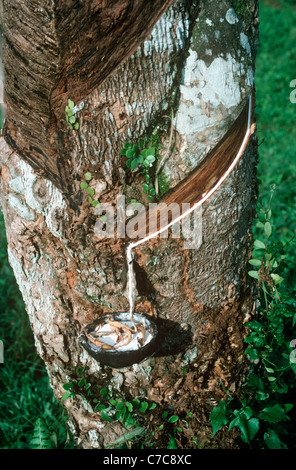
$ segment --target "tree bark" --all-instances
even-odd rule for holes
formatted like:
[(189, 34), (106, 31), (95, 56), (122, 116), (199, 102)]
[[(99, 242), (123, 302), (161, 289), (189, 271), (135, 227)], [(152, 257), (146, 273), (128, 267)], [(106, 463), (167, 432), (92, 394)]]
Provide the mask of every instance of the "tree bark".
[[(125, 194), (127, 202), (133, 198), (147, 206), (147, 195), (143, 193), (141, 179), (126, 172), (125, 159), (119, 152), (126, 141), (134, 143), (146, 136), (159, 136), (161, 159), (171, 147), (161, 175), (169, 184), (171, 194), (206, 158), (210, 150), (218, 144), (244, 109), (253, 90), (258, 21), (257, 2), (205, 1), (146, 2), (114, 1), (113, 10), (102, 1), (73, 2), (39, 1), (4, 0), (3, 27), (4, 59), (8, 113), (1, 141), (1, 203), (7, 230), (9, 260), (23, 296), (34, 334), (38, 353), (45, 362), (55, 395), (60, 400), (64, 392), (63, 384), (72, 380), (77, 366), (86, 365), (86, 377), (97, 395), (102, 387), (111, 386), (120, 396), (144, 398), (160, 404), (154, 413), (156, 423), (164, 408), (179, 415), (192, 410), (195, 417), (193, 431), (203, 447), (232, 445), (231, 441), (210, 441), (209, 413), (216, 402), (225, 395), (220, 383), (231, 393), (237, 393), (248, 369), (244, 353), (245, 322), (253, 312), (252, 283), (245, 272), (252, 242), (252, 221), (255, 214), (257, 143), (253, 133), (241, 159), (224, 183), (202, 206), (202, 242), (198, 249), (184, 249), (184, 240), (155, 238), (136, 248), (134, 266), (137, 285), (136, 311), (153, 317), (159, 327), (159, 348), (156, 354), (143, 362), (123, 369), (113, 369), (96, 362), (81, 346), (78, 339), (84, 327), (106, 312), (124, 312), (129, 311), (126, 252), (128, 238), (98, 239), (95, 233), (96, 214), (80, 184), (86, 172), (92, 173), (91, 185), (99, 202), (115, 203), (118, 195)], [(79, 445), (85, 448), (105, 448), (123, 432), (115, 423), (105, 423), (81, 394), (64, 402), (69, 414), (69, 425)], [(73, 100), (79, 109), (75, 115), (80, 129), (70, 129), (63, 114), (67, 99)], [(151, 430), (150, 415), (140, 419)], [(107, 63), (99, 69), (105, 55)], [(173, 140), (169, 137), (173, 124)]]

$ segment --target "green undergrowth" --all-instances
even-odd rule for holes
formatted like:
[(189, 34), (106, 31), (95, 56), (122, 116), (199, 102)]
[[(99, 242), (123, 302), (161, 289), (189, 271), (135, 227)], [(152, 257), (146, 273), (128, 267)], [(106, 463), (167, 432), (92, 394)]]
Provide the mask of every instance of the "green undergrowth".
[(190, 442), (192, 448), (198, 448), (198, 442), (191, 428), (192, 423), (195, 418), (192, 412), (177, 414), (162, 407), (158, 404), (150, 401), (145, 398), (128, 396), (110, 385), (98, 389), (97, 384), (93, 385), (88, 381), (86, 368), (85, 366), (76, 368), (70, 381), (62, 385), (65, 391), (63, 395), (63, 400), (71, 400), (77, 395), (81, 395), (91, 408), (93, 413), (98, 413), (103, 423), (111, 423), (121, 426), (122, 435), (107, 447), (109, 448), (122, 449), (138, 449), (157, 448), (161, 441), (161, 447), (169, 449), (176, 449), (180, 448), (180, 442), (185, 439), (186, 443)]
[(250, 362), (250, 373), (242, 388), (240, 400), (234, 397), (225, 389), (227, 398), (219, 403), (211, 412), (211, 420), (213, 431), (213, 436), (222, 428), (226, 426), (230, 430), (235, 427), (240, 431), (241, 443), (245, 446), (257, 449), (280, 449), (295, 448), (296, 429), (295, 422), (296, 356), (296, 336), (295, 332), (296, 318), (296, 285), (287, 275), (288, 264), (286, 251), (288, 244), (284, 245), (274, 233), (272, 222), (272, 197), (276, 188), (272, 187), (269, 204), (265, 206), (259, 204), (258, 215), (254, 229), (255, 240), (248, 275), (256, 281), (257, 293), (257, 313), (246, 325), (248, 333), (245, 339), (246, 346), (245, 353), (248, 357)]
[(210, 415), (214, 435), (222, 428), (236, 428), (240, 434), (238, 446), (256, 449), (286, 449), (295, 448), (296, 428), (295, 394), (296, 380), (296, 296), (295, 245), (296, 223), (296, 156), (295, 152), (296, 130), (296, 105), (290, 102), (290, 81), (296, 78), (295, 54), (296, 50), (296, 2), (271, 0), (266, 3), (260, 1), (260, 41), (256, 64), (256, 100), (257, 132), (259, 143), (259, 162), (258, 169), (259, 191), (258, 217), (254, 222), (254, 247), (249, 269), (249, 276), (256, 280), (257, 292), (257, 311), (254, 319), (247, 325), (249, 329), (246, 339), (246, 353), (250, 359), (251, 371), (241, 391), (242, 397), (238, 399), (225, 390), (226, 398), (215, 407)]
[[(37, 356), (33, 337), (26, 312), (12, 271), (8, 263), (6, 249), (6, 241), (3, 218), (0, 212), (0, 292), (1, 296), (0, 313), (0, 337), (4, 344), (4, 364), (0, 364), (0, 449), (26, 449), (32, 447), (31, 440), (39, 424), (40, 433), (45, 426), (47, 432), (47, 436), (51, 443), (51, 448), (65, 448), (68, 437), (65, 425), (66, 416), (61, 406), (55, 398), (49, 385), (49, 381), (45, 370), (43, 361)], [(34, 448), (37, 442), (33, 443)]]

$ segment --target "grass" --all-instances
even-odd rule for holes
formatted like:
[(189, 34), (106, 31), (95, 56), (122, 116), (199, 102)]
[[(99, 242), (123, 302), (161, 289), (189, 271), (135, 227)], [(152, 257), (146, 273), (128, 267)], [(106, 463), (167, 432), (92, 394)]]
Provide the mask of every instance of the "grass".
[(259, 192), (260, 198), (265, 199), (269, 197), (270, 185), (275, 183), (276, 187), (272, 205), (273, 213), (273, 220), (278, 236), (284, 244), (289, 243), (288, 247), (289, 275), (295, 279), (295, 243), (290, 243), (296, 232), (296, 152), (295, 148), (296, 136), (296, 104), (292, 104), (289, 99), (291, 91), (290, 84), (291, 80), (296, 78), (296, 64), (295, 60), (296, 48), (296, 6), (294, 1), (275, 1), (267, 3), (260, 1), (260, 38), (259, 51), (256, 63), (256, 98), (257, 132), (259, 143), (259, 157), (258, 176), (260, 181)]
[[(294, 0), (270, 0), (265, 2), (260, 1), (260, 42), (256, 65), (257, 119), (257, 133), (259, 141), (259, 156), (258, 177), (260, 181), (259, 196), (263, 201), (269, 196), (271, 183), (276, 185), (272, 205), (273, 223), (278, 237), (287, 247), (286, 251), (288, 255), (285, 264), (285, 277), (295, 287), (295, 243), (293, 239), (296, 231), (296, 153), (295, 149), (296, 135), (296, 105), (289, 102), (290, 88), (290, 81), (296, 77), (296, 9)], [(23, 303), (11, 269), (7, 260), (5, 230), (2, 216), (0, 213), (0, 339), (4, 341), (5, 353), (5, 363), (0, 366), (0, 449), (31, 448), (31, 440), (36, 429), (35, 423), (40, 419), (44, 423), (51, 438), (52, 447), (67, 448), (68, 444), (65, 423), (66, 418), (62, 408), (55, 398), (50, 388), (44, 365), (36, 353), (33, 337)]]
[(49, 385), (49, 381), (45, 370), (43, 361), (37, 356), (32, 333), (22, 300), (11, 269), (7, 262), (6, 242), (3, 218), (1, 213), (0, 222), (0, 291), (1, 295), (0, 318), (0, 337), (4, 344), (4, 363), (0, 367), (0, 448), (11, 449), (30, 448), (30, 442), (36, 421), (40, 418), (44, 421), (52, 439), (53, 447), (65, 446), (67, 438), (65, 423), (66, 417), (62, 408), (55, 398)]

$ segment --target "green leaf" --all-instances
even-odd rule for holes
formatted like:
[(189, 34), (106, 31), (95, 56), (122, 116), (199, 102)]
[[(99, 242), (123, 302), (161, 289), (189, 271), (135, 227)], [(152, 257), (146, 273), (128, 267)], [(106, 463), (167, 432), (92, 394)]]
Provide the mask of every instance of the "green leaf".
[(256, 271), (252, 270), (248, 272), (249, 276), (253, 277), (251, 278), (259, 279), (259, 275), (258, 271)]
[(131, 166), (130, 167), (132, 171), (133, 171), (138, 168), (138, 161), (135, 159), (134, 158), (131, 162)]
[(133, 410), (133, 404), (129, 402), (125, 402), (125, 404), (129, 412), (132, 412)]
[(264, 383), (262, 379), (257, 374), (251, 373), (248, 378), (248, 385), (250, 388), (263, 391), (264, 389)]
[(32, 438), (30, 442), (30, 447), (33, 449), (52, 449), (52, 444), (50, 439), (50, 435), (47, 428), (46, 427), (44, 422), (40, 418), (35, 422), (33, 434)]
[(271, 237), (270, 236), (272, 232), (272, 227), (270, 222), (266, 222), (264, 226), (264, 230), (267, 237)]
[(70, 394), (71, 394), (70, 391), (67, 391), (63, 393), (62, 398), (63, 400), (67, 400), (65, 399), (69, 398)]
[(135, 154), (133, 150), (132, 149), (128, 149), (126, 152), (126, 156), (129, 160), (129, 158), (134, 158), (135, 156)]
[[(154, 147), (150, 147), (149, 149), (148, 147), (147, 154), (148, 156), (152, 156), (153, 158), (155, 155), (155, 149)], [(153, 161), (156, 159), (154, 157), (154, 160)]]
[(124, 402), (118, 402), (115, 407), (117, 407), (115, 408), (119, 411), (126, 411), (126, 407)]
[(108, 414), (106, 410), (101, 410), (100, 415), (101, 415), (101, 419), (104, 421), (111, 422), (113, 422), (113, 418)]
[(79, 128), (79, 123), (76, 122), (74, 125), (75, 130), (78, 130)]
[(250, 406), (246, 406), (242, 411), (243, 415), (244, 414), (248, 420), (249, 419), (253, 416), (253, 411), (251, 407)]
[(99, 411), (105, 410), (107, 407), (107, 406), (101, 403), (98, 403), (95, 408), (94, 411), (98, 412)]
[(84, 178), (88, 181), (90, 181), (92, 178), (92, 174), (90, 172), (86, 172), (88, 173), (85, 173)]
[(176, 440), (173, 436), (169, 435), (170, 439), (170, 440), (167, 446), (167, 449), (178, 449), (177, 441)]
[(72, 110), (68, 108), (68, 110), (66, 112), (66, 119), (68, 123), (70, 118), (71, 117), (73, 116), (73, 114)]
[(264, 434), (264, 441), (266, 445), (269, 449), (282, 449), (282, 443), (280, 440), (278, 435), (274, 430), (270, 429)]
[(259, 354), (257, 350), (258, 349), (256, 349), (249, 347), (245, 350), (245, 354), (249, 356), (251, 360), (255, 360), (259, 358)]
[(230, 430), (234, 427), (238, 427), (240, 430), (242, 434), (242, 438), (244, 442), (250, 443), (250, 439), (251, 441), (259, 430), (259, 420), (256, 418), (247, 419), (244, 413), (245, 412), (240, 412), (237, 417), (233, 419), (229, 425), (229, 430)]
[(264, 224), (260, 221), (259, 220), (256, 224), (256, 227), (261, 228), (265, 227), (264, 226)]
[(148, 198), (149, 201), (152, 202), (154, 201), (154, 196), (149, 195)]
[(73, 124), (77, 121), (76, 120), (75, 116), (70, 116), (69, 121), (72, 125)]
[(155, 196), (156, 192), (154, 188), (151, 188), (149, 191), (150, 195)]
[(87, 189), (88, 187), (88, 183), (84, 182), (81, 182), (80, 184), (80, 188), (83, 189)]
[(245, 342), (249, 344), (253, 344), (255, 348), (256, 347), (262, 347), (264, 346), (266, 341), (264, 337), (262, 337), (258, 336), (254, 333), (244, 339), (244, 343)]
[(126, 156), (126, 149), (121, 149), (120, 151), (120, 155), (125, 156)]
[(67, 383), (63, 384), (63, 386), (64, 390), (68, 390), (67, 391), (73, 388), (73, 384), (71, 383)]
[(292, 408), (293, 410), (294, 406), (293, 404), (284, 404), (284, 408), (286, 413), (288, 413)]
[(269, 399), (269, 394), (259, 390), (260, 391), (257, 391), (255, 395), (255, 399), (259, 401), (266, 400), (268, 397)]
[(175, 423), (179, 420), (179, 416), (175, 415), (172, 415), (168, 420), (169, 423)]
[(251, 265), (256, 266), (261, 266), (261, 260), (257, 259), (250, 259), (249, 262)]
[(144, 142), (143, 139), (139, 139), (138, 143), (138, 147), (141, 151), (142, 150), (144, 146)]
[(75, 104), (74, 103), (72, 100), (68, 99), (68, 107), (71, 109), (73, 109)]
[(139, 408), (140, 404), (140, 400), (138, 398), (134, 398), (132, 401), (133, 407), (135, 408)]
[(115, 418), (118, 422), (124, 415), (124, 411), (117, 411), (116, 416), (115, 414)]
[(143, 189), (146, 194), (148, 193), (149, 189), (149, 188), (148, 184), (144, 183), (143, 185)]
[(275, 285), (276, 285), (282, 282), (284, 279), (280, 276), (277, 274), (273, 273), (272, 272), (271, 277), (273, 280)]
[(286, 415), (285, 410), (279, 405), (277, 404), (272, 407), (267, 407), (262, 410), (259, 414), (258, 417), (263, 420), (272, 423), (276, 423), (282, 421), (289, 420), (290, 418)]
[(257, 239), (256, 241), (255, 239), (254, 246), (257, 248), (261, 249), (265, 249), (265, 245), (262, 241)]
[(154, 162), (155, 161), (155, 157), (152, 155), (148, 155), (146, 159), (147, 162), (148, 160), (149, 164)]
[(145, 401), (141, 403), (139, 410), (140, 412), (145, 413), (148, 408), (149, 404), (148, 406), (148, 403)]
[(78, 386), (81, 387), (83, 387), (85, 385), (86, 381), (86, 380), (83, 376), (83, 379), (82, 377), (78, 383)]
[(151, 410), (155, 409), (157, 406), (157, 404), (156, 403), (152, 403), (150, 404), (148, 409)]
[(132, 144), (128, 142), (127, 141), (124, 145), (125, 149), (127, 150), (132, 148)]
[(210, 419), (212, 427), (212, 438), (216, 433), (216, 432), (220, 430), (222, 427), (228, 423), (228, 420), (226, 408), (226, 402), (221, 400), (217, 406), (213, 408), (210, 415)]
[(257, 433), (259, 429), (259, 419), (255, 418), (252, 418), (247, 421), (247, 431), (249, 439), (252, 440), (255, 436)]
[(270, 262), (270, 268), (274, 269), (278, 267), (278, 265), (277, 261), (273, 258)]
[(90, 195), (90, 196), (94, 196), (95, 192), (95, 190), (93, 188), (89, 187), (88, 186), (87, 190)]
[(100, 202), (96, 200), (92, 200), (91, 205), (92, 203), (93, 207), (98, 207), (100, 204)]
[(123, 422), (123, 423), (126, 428), (128, 428), (134, 426), (135, 422), (134, 418), (132, 416), (128, 411), (124, 417)]

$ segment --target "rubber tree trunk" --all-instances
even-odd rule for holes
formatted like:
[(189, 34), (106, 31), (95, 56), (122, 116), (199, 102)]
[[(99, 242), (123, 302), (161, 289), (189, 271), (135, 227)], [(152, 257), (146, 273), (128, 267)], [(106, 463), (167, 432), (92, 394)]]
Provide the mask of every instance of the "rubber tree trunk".
[[(73, 379), (78, 366), (86, 366), (85, 376), (95, 397), (103, 387), (113, 388), (114, 394), (130, 399), (136, 397), (157, 403), (159, 407), (137, 418), (151, 431), (164, 410), (182, 416), (189, 411), (194, 412), (190, 427), (201, 446), (232, 446), (231, 441), (210, 441), (209, 411), (225, 395), (220, 383), (231, 393), (236, 393), (247, 371), (244, 349), (245, 322), (253, 310), (252, 286), (246, 274), (252, 239), (251, 227), (255, 209), (257, 144), (255, 134), (251, 137), (243, 157), (222, 185), (202, 206), (202, 239), (199, 247), (185, 249), (183, 238), (153, 239), (136, 248), (134, 264), (137, 285), (136, 312), (153, 316), (159, 327), (159, 348), (157, 354), (127, 368), (113, 369), (96, 362), (80, 345), (78, 337), (85, 326), (106, 312), (125, 312), (129, 310), (127, 277), (126, 238), (97, 238), (94, 228), (98, 217), (86, 191), (79, 188), (86, 172), (91, 173), (95, 200), (116, 204), (117, 195), (125, 195), (127, 202), (135, 199), (147, 206), (148, 202), (140, 176), (126, 171), (126, 158), (119, 153), (126, 142), (136, 143), (139, 138), (152, 137), (159, 145), (159, 159), (168, 156), (160, 173), (160, 194), (171, 191), (195, 169), (221, 140), (243, 109), (253, 88), (258, 19), (256, 2), (207, 1), (99, 1), (73, 2), (18, 0), (3, 0), (3, 50), (8, 113), (1, 139), (1, 203), (7, 230), (9, 260), (25, 302), (39, 354), (45, 362), (54, 393), (59, 400), (64, 392), (63, 385)], [(105, 448), (123, 433), (120, 423), (103, 421), (81, 392), (64, 402), (69, 414), (69, 425), (79, 445), (85, 448)], [(64, 116), (68, 98), (76, 104), (75, 123), (71, 129)], [(189, 433), (180, 446), (193, 446)], [(159, 432), (159, 445), (166, 445), (167, 436)]]

